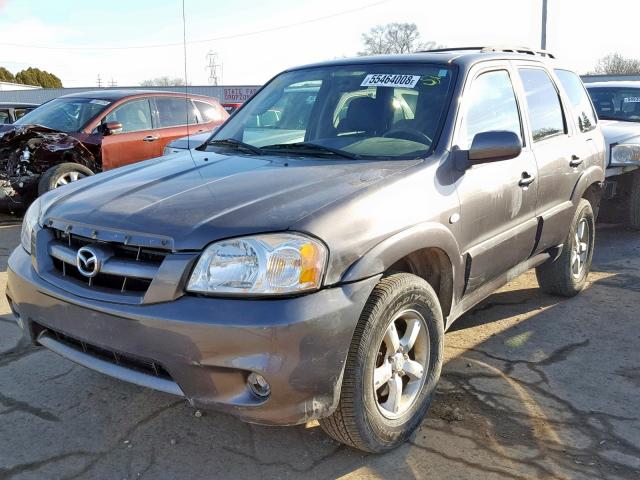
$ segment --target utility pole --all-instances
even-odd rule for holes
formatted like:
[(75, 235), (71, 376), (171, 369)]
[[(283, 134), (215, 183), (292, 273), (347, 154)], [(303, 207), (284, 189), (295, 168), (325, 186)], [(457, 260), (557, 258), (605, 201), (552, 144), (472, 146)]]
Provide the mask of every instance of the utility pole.
[(541, 37), (541, 49), (546, 51), (547, 45), (547, 6), (548, 0), (542, 0), (542, 14)]
[(97, 87), (100, 88), (102, 87), (102, 80), (100, 74), (98, 74), (97, 79)]
[(209, 72), (208, 80), (210, 84), (216, 86), (222, 83), (223, 67), (222, 62), (220, 61), (217, 52), (209, 51), (206, 56), (207, 62), (206, 68)]

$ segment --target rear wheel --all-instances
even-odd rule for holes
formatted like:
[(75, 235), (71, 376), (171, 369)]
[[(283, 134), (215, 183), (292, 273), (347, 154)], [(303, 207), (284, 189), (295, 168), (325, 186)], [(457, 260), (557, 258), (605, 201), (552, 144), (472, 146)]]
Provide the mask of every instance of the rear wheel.
[(536, 275), (541, 289), (547, 293), (569, 297), (573, 296), (580, 292), (586, 284), (587, 278), (590, 271), (595, 241), (595, 227), (593, 210), (590, 203), (585, 199), (581, 199), (573, 219), (569, 234), (563, 245), (562, 254), (554, 262), (546, 263), (536, 268)]
[(339, 404), (336, 410), (330, 417), (320, 420), (323, 430), (337, 441), (368, 452), (379, 452), (395, 448), (405, 441), (420, 424), (433, 398), (442, 365), (444, 332), (442, 314), (436, 294), (428, 283), (415, 275), (401, 273), (383, 278), (374, 289), (363, 311), (355, 332), (347, 359)]
[(49, 191), (59, 187), (76, 181), (87, 176), (95, 175), (89, 168), (79, 164), (67, 162), (67, 163), (58, 164), (48, 169), (41, 177), (38, 186), (38, 194), (41, 195)]
[(629, 228), (636, 230), (640, 230), (640, 170), (637, 170), (631, 174), (631, 180), (629, 183), (628, 207), (626, 223)]

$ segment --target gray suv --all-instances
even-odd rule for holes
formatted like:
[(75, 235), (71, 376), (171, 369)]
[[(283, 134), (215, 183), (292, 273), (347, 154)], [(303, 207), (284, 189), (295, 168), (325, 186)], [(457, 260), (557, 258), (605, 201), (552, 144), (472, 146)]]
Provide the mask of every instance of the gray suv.
[(24, 217), (21, 244), (9, 258), (7, 297), (19, 324), (31, 341), (80, 364), (117, 378), (184, 397), (193, 405), (227, 412), (253, 423), (291, 425), (318, 419), (323, 429), (336, 440), (366, 451), (379, 452), (398, 446), (418, 427), (433, 398), (443, 362), (444, 331), (461, 315), (517, 275), (535, 266), (542, 290), (567, 297), (577, 294), (585, 285), (594, 248), (594, 219), (604, 178), (603, 139), (596, 119), (584, 123), (582, 107), (591, 105), (580, 79), (544, 54), (526, 50), (521, 53), (484, 48), (338, 60), (288, 70), (273, 78), (201, 147), (95, 175), (41, 196)]

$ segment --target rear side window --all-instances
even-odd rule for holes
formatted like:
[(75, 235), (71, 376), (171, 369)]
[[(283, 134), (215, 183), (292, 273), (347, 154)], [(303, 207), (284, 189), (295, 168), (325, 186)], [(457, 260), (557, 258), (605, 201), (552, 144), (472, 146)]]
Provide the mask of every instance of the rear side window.
[[(195, 109), (190, 100), (183, 97), (157, 97), (155, 98), (159, 119), (159, 125), (161, 128), (168, 127), (186, 125), (188, 121), (189, 125), (197, 123), (197, 119)], [(188, 120), (187, 119), (188, 112)]]
[(542, 141), (542, 140), (566, 133), (565, 124), (559, 96), (557, 91), (552, 81), (548, 75), (544, 70), (536, 68), (521, 68), (519, 71), (524, 87), (528, 109), (529, 118), (534, 142)]
[(573, 112), (581, 132), (587, 132), (595, 128), (597, 121), (593, 108), (586, 90), (580, 78), (574, 73), (570, 71), (557, 69), (555, 72), (570, 100), (573, 108)]
[(120, 122), (122, 125), (122, 132), (132, 132), (152, 129), (151, 114), (148, 98), (130, 101), (116, 108), (105, 117), (105, 122)]
[(475, 78), (469, 90), (465, 95), (465, 101), (460, 133), (458, 137), (459, 146), (463, 149), (469, 149), (476, 134), (491, 131), (510, 131), (515, 133), (522, 139), (522, 132), (518, 106), (510, 77), (507, 71), (500, 70), (484, 73)]
[(11, 123), (11, 121), (8, 110), (0, 110), (0, 125), (2, 124), (6, 124)]
[(202, 119), (203, 123), (217, 122), (222, 120), (222, 115), (220, 109), (215, 106), (205, 102), (194, 100), (193, 102), (199, 112)]

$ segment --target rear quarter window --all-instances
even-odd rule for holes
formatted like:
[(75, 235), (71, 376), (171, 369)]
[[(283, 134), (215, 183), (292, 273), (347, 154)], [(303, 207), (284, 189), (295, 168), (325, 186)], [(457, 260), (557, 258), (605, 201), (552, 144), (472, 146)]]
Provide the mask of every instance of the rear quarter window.
[(555, 72), (571, 103), (574, 117), (581, 132), (587, 132), (594, 129), (597, 125), (597, 121), (595, 113), (587, 92), (580, 78), (573, 72), (566, 70), (557, 69)]
[(183, 97), (156, 97), (155, 100), (158, 113), (159, 123), (160, 128), (186, 125), (187, 123), (192, 124), (197, 124), (197, 118), (195, 108), (190, 99)]

